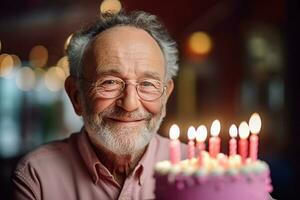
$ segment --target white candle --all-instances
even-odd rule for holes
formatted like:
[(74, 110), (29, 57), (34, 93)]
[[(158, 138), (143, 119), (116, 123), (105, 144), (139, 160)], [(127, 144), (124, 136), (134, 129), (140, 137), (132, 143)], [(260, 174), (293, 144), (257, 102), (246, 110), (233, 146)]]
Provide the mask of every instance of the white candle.
[(250, 133), (249, 127), (247, 123), (248, 122), (243, 121), (239, 126), (238, 130), (239, 132), (239, 136), (240, 138), (238, 143), (239, 145), (239, 153), (241, 157), (243, 164), (247, 158), (248, 154), (248, 137)]
[(209, 152), (211, 157), (216, 158), (217, 155), (220, 151), (220, 144), (221, 142), (219, 137), (218, 136), (220, 132), (221, 127), (220, 122), (219, 120), (214, 120), (212, 124), (211, 129), (210, 131), (212, 136), (209, 140)]
[(188, 146), (188, 158), (190, 159), (194, 158), (195, 154), (195, 142), (194, 142), (196, 135), (196, 129), (192, 126), (190, 126), (188, 130), (188, 141), (189, 139)]
[(233, 124), (230, 126), (229, 133), (231, 138), (229, 142), (229, 156), (235, 156), (237, 152), (237, 143), (236, 139), (238, 131), (237, 132), (237, 128), (235, 124)]
[(252, 161), (256, 161), (258, 156), (258, 142), (259, 138), (258, 137), (258, 133), (260, 132), (262, 123), (261, 124), (261, 119), (258, 113), (253, 113), (250, 118), (249, 123), (250, 132), (252, 133), (250, 137), (250, 158)]
[(180, 134), (180, 130), (177, 124), (173, 124), (170, 128), (169, 135), (171, 140), (170, 145), (170, 160), (172, 164), (177, 164), (180, 160), (180, 143), (178, 139)]

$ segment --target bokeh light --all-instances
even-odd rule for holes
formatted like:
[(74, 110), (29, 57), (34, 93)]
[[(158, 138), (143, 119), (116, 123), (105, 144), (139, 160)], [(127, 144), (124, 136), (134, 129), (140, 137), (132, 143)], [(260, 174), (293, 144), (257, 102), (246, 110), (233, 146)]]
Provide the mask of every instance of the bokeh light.
[(211, 38), (207, 33), (199, 31), (200, 32), (196, 32), (192, 33), (188, 39), (188, 46), (191, 52), (198, 55), (202, 55), (207, 54), (211, 51), (212, 47), (212, 42)]
[(8, 54), (1, 54), (0, 57), (0, 77), (8, 77), (11, 73), (14, 65), (14, 61), (12, 56)]
[(17, 71), (16, 76), (16, 84), (19, 89), (23, 91), (27, 91), (31, 90), (34, 86), (36, 81), (35, 73), (33, 71), (30, 67), (22, 67)]
[(120, 1), (118, 0), (105, 0), (101, 3), (100, 8), (100, 12), (103, 13), (108, 13), (115, 14), (119, 12), (121, 10), (122, 6)]
[(62, 68), (55, 66), (50, 68), (49, 68), (45, 75), (45, 84), (47, 88), (51, 91), (56, 92), (62, 89), (64, 85), (64, 81), (66, 76), (65, 73)]
[(34, 68), (35, 78), (36, 76), (36, 81), (34, 89), (36, 91), (43, 91), (41, 90), (45, 89), (44, 78), (45, 74), (45, 70), (42, 68)]
[(57, 66), (61, 68), (62, 68), (65, 73), (66, 76), (69, 76), (70, 73), (69, 68), (69, 62), (67, 56), (65, 56), (60, 59), (59, 60), (57, 63)]
[(48, 51), (46, 47), (42, 45), (38, 45), (34, 47), (33, 47), (30, 52), (29, 55), (29, 62), (30, 62), (32, 66), (37, 67), (43, 67), (47, 64), (48, 58)]
[(22, 63), (20, 59), (17, 55), (13, 54), (11, 54), (11, 56), (13, 60), (13, 66), (15, 67), (19, 67), (23, 64)]

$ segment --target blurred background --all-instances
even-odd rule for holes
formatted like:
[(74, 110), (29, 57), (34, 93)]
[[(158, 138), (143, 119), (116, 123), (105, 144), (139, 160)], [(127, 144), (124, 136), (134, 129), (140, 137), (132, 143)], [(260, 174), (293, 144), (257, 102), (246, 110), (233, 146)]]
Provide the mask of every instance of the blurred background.
[[(221, 123), (222, 152), (227, 153), (228, 129), (232, 123), (238, 124), (242, 121), (248, 121), (252, 112), (258, 112), (262, 119), (262, 129), (260, 133), (259, 157), (269, 163), (274, 189), (272, 196), (278, 199), (296, 199), (300, 169), (299, 155), (300, 151), (299, 92), (300, 83), (298, 46), (300, 36), (298, 14), (300, 6), (296, 1), (274, 0), (186, 0), (182, 1), (168, 0), (121, 0), (122, 6), (127, 10), (143, 10), (158, 15), (167, 26), (173, 38), (177, 41), (180, 52), (180, 71), (175, 81), (176, 87), (168, 105), (167, 116), (159, 132), (167, 137), (170, 125), (177, 122), (181, 129), (181, 141), (186, 142), (186, 132), (190, 125), (198, 126), (202, 123), (209, 128), (213, 119), (219, 119)], [(10, 175), (17, 162), (24, 154), (42, 144), (57, 139), (64, 138), (81, 128), (82, 121), (74, 112), (64, 90), (63, 83), (69, 72), (65, 51), (69, 38), (74, 31), (99, 16), (101, 0), (1, 0), (0, 13), (0, 193), (1, 199), (10, 199), (11, 184)]]

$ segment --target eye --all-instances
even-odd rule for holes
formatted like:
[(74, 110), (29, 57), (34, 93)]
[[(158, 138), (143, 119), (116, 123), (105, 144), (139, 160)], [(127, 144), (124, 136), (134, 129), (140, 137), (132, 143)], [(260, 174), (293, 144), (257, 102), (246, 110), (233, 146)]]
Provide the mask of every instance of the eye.
[(159, 81), (155, 80), (144, 80), (140, 82), (139, 83), (139, 90), (142, 92), (148, 92), (146, 93), (152, 92), (156, 92), (161, 90), (162, 89), (162, 85)]
[(152, 81), (142, 81), (141, 83), (140, 81), (140, 86), (145, 87), (156, 87), (154, 82)]
[(112, 85), (117, 84), (120, 82), (116, 80), (104, 80), (99, 84), (102, 85)]
[(123, 84), (122, 85), (123, 81), (117, 78), (107, 78), (105, 79), (100, 80), (98, 84), (97, 85), (98, 89), (101, 90), (107, 91), (116, 90), (120, 90), (118, 89), (122, 88)]

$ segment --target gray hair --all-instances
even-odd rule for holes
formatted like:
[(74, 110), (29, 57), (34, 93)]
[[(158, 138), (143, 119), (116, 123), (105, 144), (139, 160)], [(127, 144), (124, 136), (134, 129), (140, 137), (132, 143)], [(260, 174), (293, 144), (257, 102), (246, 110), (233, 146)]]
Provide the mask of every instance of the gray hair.
[(166, 76), (167, 80), (172, 78), (172, 77), (176, 76), (178, 69), (178, 54), (177, 45), (175, 41), (171, 38), (164, 25), (160, 22), (156, 16), (142, 11), (135, 11), (128, 14), (122, 11), (118, 14), (114, 15), (100, 19), (85, 29), (80, 30), (74, 33), (70, 42), (67, 49), (67, 55), (69, 60), (70, 68), (70, 75), (76, 77), (81, 77), (83, 73), (82, 59), (86, 48), (94, 38), (102, 32), (110, 28), (117, 26), (132, 26), (137, 28), (142, 29), (149, 33), (156, 41), (160, 47), (163, 53), (166, 63)]

